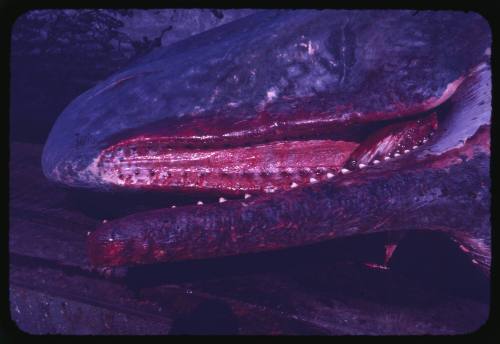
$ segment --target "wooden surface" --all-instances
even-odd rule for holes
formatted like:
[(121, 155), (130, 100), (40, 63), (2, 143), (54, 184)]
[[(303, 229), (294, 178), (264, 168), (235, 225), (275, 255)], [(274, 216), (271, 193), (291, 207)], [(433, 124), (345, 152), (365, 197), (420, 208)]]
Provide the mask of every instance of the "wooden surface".
[(110, 277), (89, 268), (85, 248), (86, 233), (94, 228), (107, 208), (102, 206), (98, 216), (81, 197), (74, 197), (74, 192), (47, 183), (40, 170), (41, 145), (13, 143), (11, 147), (10, 174), (10, 296), (11, 316), (21, 330), (30, 333), (103, 334), (195, 334), (213, 333), (234, 334), (449, 334), (474, 332), (487, 320), (489, 309), (489, 281), (474, 269), (450, 240), (437, 236), (414, 236), (404, 240), (395, 253), (390, 270), (369, 269), (363, 262), (381, 260), (385, 238), (381, 235), (339, 240), (309, 247), (269, 253), (203, 261), (134, 267)]

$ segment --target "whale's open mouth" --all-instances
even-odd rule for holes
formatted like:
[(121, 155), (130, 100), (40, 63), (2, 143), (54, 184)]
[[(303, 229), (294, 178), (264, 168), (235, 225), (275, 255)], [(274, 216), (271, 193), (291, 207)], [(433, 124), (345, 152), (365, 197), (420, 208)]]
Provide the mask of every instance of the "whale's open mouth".
[[(323, 119), (304, 121), (263, 121), (258, 125), (246, 123), (251, 129), (245, 128), (245, 123), (223, 135), (196, 135), (189, 130), (173, 135), (163, 135), (153, 128), (142, 129), (136, 133), (127, 133), (101, 152), (94, 164), (94, 171), (104, 183), (121, 188), (132, 189), (179, 192), (220, 196), (219, 201), (224, 203), (227, 197), (248, 197), (253, 194), (283, 191), (331, 179), (338, 176), (376, 165), (382, 165), (393, 159), (407, 158), (427, 144), (439, 128), (439, 121), (448, 115), (447, 106), (448, 101), (463, 80), (459, 79), (453, 83), (441, 98), (423, 106), (425, 110), (414, 114), (378, 114), (370, 121), (363, 123), (353, 120), (340, 124)], [(198, 120), (190, 127), (209, 128), (210, 123)]]

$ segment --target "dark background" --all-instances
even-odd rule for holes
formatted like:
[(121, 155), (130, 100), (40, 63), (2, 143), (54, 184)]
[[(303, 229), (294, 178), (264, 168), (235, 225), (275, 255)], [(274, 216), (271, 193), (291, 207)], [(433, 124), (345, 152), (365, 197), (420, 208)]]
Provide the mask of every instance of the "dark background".
[(466, 255), (449, 238), (433, 233), (413, 233), (402, 237), (387, 270), (367, 268), (366, 262), (383, 263), (384, 244), (393, 239), (384, 233), (331, 241), (311, 246), (274, 252), (201, 261), (151, 265), (106, 274), (88, 269), (84, 245), (86, 232), (96, 226), (110, 210), (105, 205), (113, 204), (123, 213), (128, 213), (126, 197), (121, 197), (122, 204), (114, 195), (83, 195), (48, 184), (41, 173), (39, 163), (41, 149), (56, 118), (72, 99), (148, 52), (254, 12), (254, 10), (42, 10), (29, 12), (18, 18), (12, 29), (11, 52), (10, 127), (11, 153), (9, 250), (10, 256), (10, 315), (20, 329), (29, 333), (114, 333), (189, 334), (212, 333), (235, 334), (387, 334), (468, 333), (477, 329), (487, 320), (489, 312), (489, 279), (477, 270)]

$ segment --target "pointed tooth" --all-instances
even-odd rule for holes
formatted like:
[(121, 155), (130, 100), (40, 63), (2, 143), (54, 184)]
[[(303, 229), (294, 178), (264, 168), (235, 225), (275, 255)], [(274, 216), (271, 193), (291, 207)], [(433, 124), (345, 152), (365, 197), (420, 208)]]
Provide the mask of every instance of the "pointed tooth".
[(361, 163), (357, 166), (361, 169), (362, 169), (366, 167), (366, 165)]
[(312, 177), (309, 179), (310, 183), (314, 183), (318, 182), (318, 180)]
[(245, 194), (244, 197), (244, 199), (247, 199), (251, 197), (251, 195), (249, 194)]
[(406, 149), (406, 151), (405, 149), (403, 153), (406, 154), (410, 152), (410, 150)]
[(386, 156), (385, 155), (384, 160), (386, 160), (386, 161), (391, 159), (390, 156)]
[(340, 172), (343, 174), (346, 174), (352, 172), (348, 169), (344, 168), (342, 168)]
[(198, 205), (203, 205), (204, 203), (202, 201), (198, 201), (197, 204)]
[(421, 142), (425, 143), (429, 140), (425, 139), (422, 139), (424, 140)]
[(219, 199), (219, 203), (223, 203), (227, 201), (228, 200), (223, 197), (220, 197)]
[(328, 179), (330, 179), (334, 177), (334, 174), (332, 173), (327, 173), (327, 175), (326, 175)]
[(171, 206), (172, 209), (177, 207), (174, 205)]
[(394, 157), (398, 157), (402, 154), (397, 153), (394, 153)]
[(294, 188), (298, 187), (298, 184), (294, 182), (292, 182), (290, 186), (292, 188)]
[(418, 148), (419, 147), (416, 145), (411, 148), (414, 150)]
[(373, 164), (377, 165), (378, 163), (379, 165), (380, 161), (375, 159), (374, 161), (373, 159)]
[(108, 222), (108, 220), (107, 219), (103, 219), (102, 222), (104, 224)]
[(459, 245), (459, 247), (463, 252), (468, 253), (471, 251), (463, 245)]
[(113, 238), (108, 238), (108, 241), (111, 242), (113, 241)]

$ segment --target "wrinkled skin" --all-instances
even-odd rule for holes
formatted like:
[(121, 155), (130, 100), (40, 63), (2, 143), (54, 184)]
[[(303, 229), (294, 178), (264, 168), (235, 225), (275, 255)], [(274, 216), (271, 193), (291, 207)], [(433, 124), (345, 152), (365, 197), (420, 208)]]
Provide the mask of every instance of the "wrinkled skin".
[[(155, 52), (78, 97), (62, 113), (49, 136), (42, 159), (43, 172), (49, 179), (68, 186), (103, 190), (150, 189), (165, 191), (211, 192), (222, 195), (242, 196), (250, 189), (252, 196), (217, 204), (162, 209), (129, 216), (105, 223), (89, 236), (89, 258), (94, 265), (115, 266), (230, 255), (303, 245), (336, 237), (379, 231), (404, 230), (440, 230), (455, 238), (478, 266), (488, 273), (490, 262), (489, 130), (491, 109), (489, 51), (491, 40), (488, 24), (477, 14), (453, 12), (365, 11), (264, 11), (220, 27)], [(225, 157), (231, 148), (236, 162), (251, 155), (282, 154), (281, 147), (290, 152), (292, 144), (295, 150), (328, 147), (332, 150), (331, 172), (305, 179), (311, 183), (288, 187), (290, 175), (280, 178), (278, 191), (260, 188), (267, 175), (252, 180), (250, 187), (241, 182), (245, 176), (218, 175), (219, 184), (198, 173), (199, 185), (187, 177), (173, 176), (174, 181), (160, 182), (157, 176), (171, 168), (174, 160), (164, 161), (165, 152), (186, 156), (204, 150)], [(123, 176), (127, 164), (137, 166), (137, 175), (148, 172), (144, 179)], [(226, 161), (214, 166), (188, 160), (191, 168), (224, 169)], [(313, 150), (297, 158), (301, 169), (313, 160)], [(270, 168), (264, 160), (257, 168), (260, 172)], [(379, 163), (383, 155), (391, 158)], [(362, 134), (352, 129), (363, 127)]]

